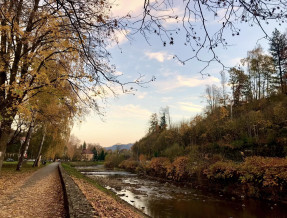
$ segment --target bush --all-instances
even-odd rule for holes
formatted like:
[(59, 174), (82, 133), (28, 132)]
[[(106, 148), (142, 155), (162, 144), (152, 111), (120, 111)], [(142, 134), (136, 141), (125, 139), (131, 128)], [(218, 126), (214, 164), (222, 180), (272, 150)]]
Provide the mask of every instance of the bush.
[(184, 156), (180, 157), (177, 157), (173, 163), (172, 163), (174, 170), (174, 179), (178, 181), (183, 180), (184, 180), (188, 179), (191, 175), (192, 174), (190, 170), (190, 161), (188, 157)]
[(226, 180), (226, 181), (230, 180), (234, 180), (238, 178), (238, 165), (235, 163), (231, 161), (219, 161), (211, 165), (206, 169), (202, 172), (210, 179), (215, 179)]
[(252, 183), (258, 186), (268, 187), (283, 186), (287, 186), (287, 159), (283, 158), (265, 157), (254, 156), (246, 158), (244, 162), (240, 166), (239, 172), (241, 176), (240, 177), (240, 181), (243, 183)]
[(105, 164), (104, 162), (105, 167), (110, 168), (120, 167), (119, 166), (122, 161), (124, 161), (124, 156), (120, 154), (112, 153), (108, 154), (105, 158)]
[(131, 159), (127, 159), (129, 160), (125, 160), (120, 163), (119, 167), (122, 168), (123, 168), (129, 171), (135, 172), (139, 165), (139, 162)]
[(150, 174), (159, 176), (164, 177), (169, 177), (171, 176), (173, 171), (173, 167), (169, 159), (164, 157), (160, 157), (156, 158), (152, 158), (152, 159), (147, 165), (147, 170)]
[(163, 156), (167, 157), (171, 160), (174, 160), (175, 158), (184, 154), (184, 148), (180, 146), (179, 145), (178, 143), (174, 143), (173, 145), (167, 148), (163, 151)]

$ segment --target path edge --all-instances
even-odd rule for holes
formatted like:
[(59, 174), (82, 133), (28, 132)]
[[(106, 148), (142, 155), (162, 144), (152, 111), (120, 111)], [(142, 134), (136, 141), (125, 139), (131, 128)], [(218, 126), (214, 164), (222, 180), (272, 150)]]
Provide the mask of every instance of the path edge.
[(77, 185), (75, 183), (71, 177), (67, 174), (61, 165), (59, 163), (58, 167), (60, 178), (62, 185), (63, 189), (65, 209), (67, 213), (66, 217), (69, 218), (90, 218), (95, 217), (93, 208)]

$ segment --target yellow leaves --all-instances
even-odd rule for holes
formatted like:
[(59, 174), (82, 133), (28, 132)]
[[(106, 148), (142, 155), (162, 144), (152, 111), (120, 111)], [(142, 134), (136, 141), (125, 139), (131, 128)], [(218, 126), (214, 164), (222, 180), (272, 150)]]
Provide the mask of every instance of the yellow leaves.
[(229, 111), (224, 107), (220, 107), (219, 112), (219, 118), (221, 119), (225, 119), (223, 118), (229, 117)]

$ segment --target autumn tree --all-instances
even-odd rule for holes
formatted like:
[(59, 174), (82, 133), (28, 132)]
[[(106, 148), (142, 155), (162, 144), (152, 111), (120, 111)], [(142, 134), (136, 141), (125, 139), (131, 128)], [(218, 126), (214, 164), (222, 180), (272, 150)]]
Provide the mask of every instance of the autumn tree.
[(76, 136), (72, 135), (70, 135), (69, 139), (66, 146), (67, 146), (67, 155), (70, 160), (78, 160), (76, 159), (80, 158), (80, 152), (78, 152), (80, 145), (80, 141)]
[[(114, 67), (109, 64), (109, 53), (105, 47), (112, 41), (116, 41), (115, 32), (123, 30), (123, 25), (118, 20), (108, 16), (111, 6), (108, 1), (87, 0), (73, 1), (56, 1), (24, 0), (16, 1), (0, 0), (0, 7), (0, 85), (0, 120), (1, 124), (0, 131), (0, 171), (2, 166), (3, 160), (11, 130), (11, 125), (20, 105), (29, 98), (36, 95), (45, 88), (60, 86), (67, 83), (87, 106), (92, 107), (99, 112), (97, 97), (103, 97), (108, 90), (113, 91), (113, 85), (119, 85), (124, 92), (129, 90), (117, 78)], [(137, 79), (130, 83), (140, 84), (141, 80)]]
[(234, 101), (234, 105), (238, 105), (240, 101), (242, 98), (242, 93), (246, 90), (246, 86), (248, 81), (248, 79), (247, 75), (245, 75), (243, 70), (242, 69), (232, 68), (229, 71), (230, 76), (229, 83), (231, 85), (233, 101)]

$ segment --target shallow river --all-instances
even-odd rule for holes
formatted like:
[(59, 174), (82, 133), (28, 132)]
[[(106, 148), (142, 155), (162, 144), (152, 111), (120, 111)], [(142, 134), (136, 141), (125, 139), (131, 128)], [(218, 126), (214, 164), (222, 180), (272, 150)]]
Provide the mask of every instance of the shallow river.
[(168, 183), (163, 183), (153, 180), (140, 178), (135, 174), (123, 171), (111, 171), (106, 169), (102, 166), (98, 166), (94, 167), (78, 167), (77, 169), (84, 174), (101, 182), (107, 188), (113, 191), (121, 198), (130, 204), (152, 217), (170, 217), (174, 218), (187, 217), (203, 217), (205, 218), (212, 217), (228, 218), (233, 217), (235, 218), (240, 217), (244, 218), (259, 217), (268, 217), (272, 218), (287, 217), (287, 205), (274, 202), (264, 202), (257, 200), (245, 199), (243, 195), (241, 198), (226, 196), (221, 193), (216, 194), (203, 192), (199, 190), (186, 187), (178, 186)]

